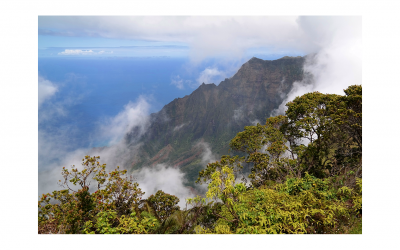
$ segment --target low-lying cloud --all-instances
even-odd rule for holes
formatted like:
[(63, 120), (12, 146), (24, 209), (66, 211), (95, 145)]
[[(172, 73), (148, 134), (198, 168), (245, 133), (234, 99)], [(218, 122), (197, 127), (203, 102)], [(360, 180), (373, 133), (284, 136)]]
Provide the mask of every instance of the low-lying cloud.
[(146, 198), (152, 194), (155, 194), (159, 189), (165, 192), (176, 196), (180, 199), (179, 206), (184, 207), (186, 198), (194, 197), (194, 195), (189, 188), (184, 185), (185, 179), (184, 173), (183, 173), (178, 169), (170, 167), (164, 164), (159, 164), (152, 167), (146, 167), (134, 173), (134, 176), (139, 184), (139, 187), (146, 193), (144, 197)]
[(182, 127), (186, 125), (185, 123), (174, 127), (173, 131), (177, 131), (181, 129)]
[(139, 96), (138, 100), (134, 103), (130, 102), (124, 106), (124, 109), (114, 117), (105, 119), (105, 121), (101, 122), (100, 129), (100, 136), (105, 140), (109, 141), (110, 144), (114, 144), (118, 141), (135, 127), (139, 128), (138, 129), (138, 136), (142, 135), (145, 131), (149, 124), (149, 113), (150, 105), (144, 96)]
[(53, 83), (50, 81), (46, 79), (45, 79), (39, 75), (38, 80), (38, 103), (39, 109), (43, 102), (50, 98), (58, 91), (58, 87)]
[[(61, 100), (51, 100), (49, 93), (46, 98), (42, 98), (42, 108), (39, 107), (38, 155), (39, 157), (39, 193), (49, 192), (61, 188), (56, 184), (61, 177), (61, 171), (62, 167), (69, 167), (73, 165), (80, 168), (82, 158), (86, 155), (97, 156), (101, 156), (101, 162), (106, 163), (110, 166), (109, 170), (113, 169), (117, 166), (124, 167), (138, 150), (141, 144), (127, 144), (123, 137), (134, 128), (137, 134), (133, 135), (133, 141), (144, 133), (149, 123), (149, 111), (150, 105), (148, 100), (144, 96), (140, 96), (135, 102), (130, 102), (124, 106), (123, 110), (115, 116), (106, 118), (100, 121), (94, 131), (85, 138), (80, 137), (80, 131), (76, 126), (67, 123), (57, 127), (46, 126), (48, 120), (68, 117), (67, 106), (72, 104), (74, 99), (67, 95)], [(57, 89), (57, 85), (51, 85), (51, 82), (39, 76), (39, 86), (50, 86)], [(108, 147), (102, 147), (94, 148), (91, 146), (100, 141), (107, 141)], [(83, 147), (78, 146), (81, 140), (88, 140), (90, 145)]]
[[(107, 171), (114, 170), (118, 165), (123, 169), (129, 169), (132, 160), (139, 151), (141, 144), (135, 143), (128, 143), (124, 140), (124, 136), (134, 128), (138, 132), (135, 136), (137, 140), (146, 130), (149, 125), (149, 112), (150, 104), (148, 98), (144, 96), (140, 96), (135, 102), (130, 102), (124, 106), (123, 110), (113, 117), (105, 118), (100, 122), (95, 132), (94, 137), (107, 141), (109, 146), (105, 147), (93, 147), (73, 148), (74, 142), (77, 138), (76, 133), (76, 128), (72, 126), (66, 126), (55, 131), (49, 131), (39, 127), (39, 180), (38, 193), (40, 194), (62, 189), (64, 188), (58, 185), (58, 180), (63, 180), (61, 173), (62, 167), (69, 168), (73, 166), (82, 169), (82, 159), (85, 155), (96, 156), (100, 156), (100, 163), (107, 163)], [(159, 190), (176, 196), (180, 199), (179, 206), (184, 207), (186, 198), (194, 196), (190, 188), (185, 186), (186, 181), (185, 176), (180, 170), (163, 164), (150, 167), (145, 167), (132, 173), (140, 188), (145, 192), (145, 198)], [(49, 98), (44, 98), (42, 102), (48, 102), (47, 105), (54, 106)], [(54, 86), (49, 81), (39, 78), (39, 81), (45, 82), (49, 86)], [(56, 117), (60, 115), (57, 112), (49, 113), (49, 117)], [(47, 110), (39, 110), (39, 113), (45, 112)], [(78, 190), (78, 186), (71, 188)], [(184, 127), (184, 123), (179, 127)], [(93, 182), (91, 188), (94, 188)]]
[(204, 148), (203, 149), (203, 152), (201, 156), (202, 158), (202, 160), (201, 161), (204, 166), (210, 163), (214, 162), (218, 160), (218, 157), (213, 153), (212, 152), (211, 148), (209, 144), (205, 142), (200, 142), (195, 145), (195, 146)]

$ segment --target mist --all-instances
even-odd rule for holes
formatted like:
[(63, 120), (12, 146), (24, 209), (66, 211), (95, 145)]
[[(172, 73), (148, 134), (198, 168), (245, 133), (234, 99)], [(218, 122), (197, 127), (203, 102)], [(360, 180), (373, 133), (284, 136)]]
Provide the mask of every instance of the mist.
[(203, 149), (203, 151), (201, 155), (202, 158), (201, 159), (202, 164), (205, 166), (209, 163), (210, 163), (214, 162), (218, 160), (218, 156), (212, 152), (211, 148), (209, 144), (210, 143), (204, 142), (199, 142), (193, 146), (198, 147), (202, 147)]
[(47, 99), (48, 99), (55, 94), (58, 90), (58, 88), (51, 82), (45, 79), (39, 75), (38, 80), (38, 106), (40, 107), (43, 102)]
[(299, 25), (312, 43), (320, 48), (314, 53), (307, 56), (303, 69), (307, 76), (302, 81), (294, 83), (292, 88), (288, 95), (280, 105), (278, 109), (274, 110), (271, 114), (273, 116), (284, 113), (286, 109), (286, 103), (293, 100), (296, 97), (311, 92), (318, 91), (322, 93), (326, 93), (344, 95), (343, 90), (352, 85), (362, 85), (362, 52), (361, 21), (361, 17), (300, 17), (298, 20)]
[(141, 190), (145, 192), (144, 198), (148, 198), (150, 195), (154, 194), (159, 190), (161, 190), (168, 194), (177, 196), (180, 200), (178, 204), (182, 209), (185, 206), (187, 198), (193, 197), (194, 195), (189, 188), (184, 185), (185, 179), (184, 173), (183, 173), (178, 169), (172, 167), (165, 164), (157, 164), (156, 166), (148, 167), (144, 167), (138, 171), (134, 172), (133, 174), (141, 189)]

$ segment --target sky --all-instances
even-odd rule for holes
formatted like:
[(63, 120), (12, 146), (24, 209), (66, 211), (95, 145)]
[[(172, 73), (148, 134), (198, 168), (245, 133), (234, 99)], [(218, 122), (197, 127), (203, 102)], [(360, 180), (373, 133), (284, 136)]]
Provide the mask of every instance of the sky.
[[(395, 31), (399, 29), (398, 10), (398, 1), (292, 1), (266, 2), (262, 5), (259, 1), (233, 2), (221, 1), (210, 3), (204, 2), (181, 2), (135, 3), (115, 0), (111, 3), (106, 1), (90, 1), (80, 2), (72, 0), (67, 3), (50, 4), (46, 1), (26, 1), (23, 8), (19, 2), (2, 2), (2, 29), (5, 39), (2, 39), (3, 55), (1, 59), (3, 82), (7, 83), (1, 94), (2, 100), (9, 105), (2, 105), (2, 114), (12, 120), (3, 123), (4, 139), (11, 143), (3, 143), (2, 150), (7, 156), (4, 160), (4, 166), (14, 166), (3, 169), (5, 177), (17, 174), (15, 166), (23, 166), (17, 186), (14, 178), (5, 178), (2, 183), (3, 188), (13, 187), (14, 192), (3, 193), (5, 199), (17, 205), (1, 210), (5, 213), (26, 212), (26, 201), (15, 196), (15, 192), (30, 194), (33, 213), (25, 213), (30, 217), (35, 218), (34, 206), (38, 190), (27, 188), (36, 185), (37, 168), (34, 162), (37, 162), (38, 132), (36, 125), (39, 100), (44, 100), (44, 104), (52, 98), (53, 86), (58, 87), (52, 82), (45, 84), (43, 94), (36, 95), (38, 74), (36, 63), (41, 49), (60, 46), (59, 54), (67, 49), (92, 49), (102, 47), (148, 45), (148, 38), (144, 39), (145, 43), (134, 44), (126, 38), (102, 38), (91, 39), (87, 36), (76, 37), (58, 36), (47, 36), (48, 40), (42, 38), (38, 31), (38, 15), (111, 15), (228, 15), (232, 16), (255, 15), (346, 15), (362, 16), (362, 45), (363, 49), (362, 74), (364, 88), (365, 126), (363, 130), (365, 134), (365, 178), (371, 180), (365, 183), (365, 193), (363, 199), (365, 204), (364, 233), (359, 237), (334, 238), (326, 249), (336, 249), (345, 245), (349, 247), (380, 247), (395, 244), (395, 216), (393, 212), (399, 209), (399, 203), (394, 203), (389, 206), (383, 205), (394, 195), (394, 191), (381, 192), (383, 187), (389, 190), (396, 190), (398, 171), (395, 158), (396, 150), (395, 140), (388, 140), (397, 136), (396, 123), (387, 123), (384, 131), (374, 117), (376, 113), (382, 118), (391, 116), (397, 104), (398, 83), (393, 72), (397, 72), (397, 59), (400, 55), (399, 51), (395, 49), (400, 41)], [(12, 215), (4, 219), (8, 227), (3, 227), (2, 233), (10, 237), (3, 243), (10, 246), (38, 243), (42, 240), (32, 236), (26, 241), (20, 241), (20, 234), (31, 235), (37, 228), (34, 220), (21, 228)], [(260, 245), (264, 239), (245, 241), (240, 241), (227, 237), (227, 241), (209, 241), (217, 247), (230, 246), (250, 247)], [(188, 53), (192, 62), (196, 63), (209, 56), (208, 52), (219, 52), (218, 48), (205, 51), (197, 50), (201, 45), (192, 40)], [(302, 245), (313, 248), (307, 242), (307, 238), (299, 238), (294, 242), (269, 239), (270, 247), (298, 247)], [(126, 242), (102, 242), (98, 246), (126, 246)], [(52, 247), (60, 242), (58, 238), (53, 240), (48, 239), (49, 245), (41, 245), (44, 249)], [(257, 49), (257, 46), (251, 48), (243, 45), (232, 54), (241, 53), (245, 50)], [(176, 241), (165, 240), (164, 246), (176, 247)], [(325, 244), (327, 237), (315, 237), (316, 242)], [(186, 46), (191, 41), (177, 40), (178, 45)], [(306, 53), (310, 50), (296, 47), (295, 52)], [(70, 248), (66, 245), (58, 245), (59, 249)], [(114, 44), (117, 39), (128, 43)], [(381, 211), (380, 216), (371, 216), (377, 211)], [(385, 168), (385, 171), (373, 171), (377, 168)], [(87, 42), (98, 39), (99, 44)], [(338, 65), (329, 68), (334, 72)], [(383, 144), (377, 138), (385, 138)], [(377, 231), (376, 227), (387, 229)], [(222, 54), (227, 53), (222, 47)], [(327, 59), (320, 56), (320, 61)], [(267, 45), (268, 53), (271, 46)], [(331, 55), (337, 54), (332, 50)]]
[[(219, 57), (228, 60), (252, 54), (303, 54), (314, 50), (319, 46), (309, 42), (299, 27), (296, 16), (282, 17), (207, 17), (185, 16), (104, 16), (38, 16), (38, 42), (39, 56), (153, 56), (190, 57), (195, 63), (211, 57)], [(278, 28), (280, 35), (276, 35)]]
[[(88, 16), (38, 16), (38, 59), (45, 58), (142, 58), (155, 58), (159, 57), (188, 59), (182, 70), (171, 77), (170, 83), (178, 89), (194, 89), (203, 82), (217, 84), (225, 78), (232, 76), (242, 64), (254, 56), (263, 59), (276, 59), (286, 56), (303, 56), (309, 54), (321, 52), (318, 59), (319, 66), (335, 63), (337, 70), (346, 69), (350, 72), (356, 70), (354, 74), (360, 76), (353, 82), (360, 82), (361, 70), (361, 16), (222, 16)], [(333, 79), (326, 89), (340, 95), (342, 87), (331, 82), (341, 80)], [(350, 63), (344, 67), (340, 67), (344, 59)], [(185, 74), (189, 75), (186, 79), (181, 76)]]

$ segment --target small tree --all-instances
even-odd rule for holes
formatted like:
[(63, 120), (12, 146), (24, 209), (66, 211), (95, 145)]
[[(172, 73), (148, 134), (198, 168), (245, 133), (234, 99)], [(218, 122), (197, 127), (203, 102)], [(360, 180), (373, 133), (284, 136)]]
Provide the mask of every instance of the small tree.
[[(49, 232), (53, 233), (57, 232), (62, 233), (92, 233), (144, 232), (148, 229), (155, 228), (156, 224), (156, 218), (145, 218), (145, 220), (139, 220), (136, 216), (135, 210), (144, 192), (138, 187), (138, 183), (132, 181), (132, 177), (123, 177), (127, 171), (118, 169), (119, 167), (112, 171), (106, 173), (106, 164), (99, 164), (100, 157), (93, 157), (87, 156), (82, 161), (83, 170), (79, 171), (74, 165), (70, 171), (64, 167), (62, 171), (63, 181), (59, 180), (60, 186), (64, 187), (65, 189), (43, 195), (38, 203), (39, 209), (38, 215), (39, 223), (39, 232), (44, 233)], [(123, 225), (130, 226), (137, 225), (135, 230), (122, 227)], [(96, 190), (95, 192), (90, 192), (90, 188)], [(145, 224), (140, 225), (141, 221)]]
[(157, 216), (160, 220), (162, 222), (176, 211), (180, 211), (180, 207), (177, 205), (179, 202), (179, 198), (173, 195), (168, 194), (164, 192), (160, 189), (155, 195), (151, 195), (151, 196), (147, 198), (147, 202), (149, 202), (153, 208)]

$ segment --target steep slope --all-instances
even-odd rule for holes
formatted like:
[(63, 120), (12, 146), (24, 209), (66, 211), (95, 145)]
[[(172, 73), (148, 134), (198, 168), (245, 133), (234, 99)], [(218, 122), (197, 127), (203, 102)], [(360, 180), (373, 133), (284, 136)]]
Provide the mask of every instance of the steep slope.
[[(277, 60), (270, 61), (253, 58), (244, 64), (232, 78), (223, 80), (218, 86), (214, 84), (203, 84), (191, 94), (182, 98), (178, 98), (165, 106), (160, 112), (151, 115), (151, 124), (146, 133), (140, 140), (143, 144), (140, 153), (134, 156), (131, 161), (132, 169), (138, 169), (144, 166), (149, 166), (160, 163), (166, 163), (171, 166), (178, 167), (187, 174), (188, 185), (192, 185), (199, 172), (205, 165), (200, 160), (205, 147), (197, 142), (207, 142), (210, 146), (213, 153), (219, 155), (228, 154), (229, 142), (237, 133), (243, 130), (245, 126), (258, 122), (262, 124), (270, 115), (271, 111), (277, 108), (292, 87), (293, 82), (302, 80), (303, 76), (302, 68), (304, 61), (304, 57), (285, 57)], [(128, 143), (133, 137), (135, 131), (127, 136)]]

